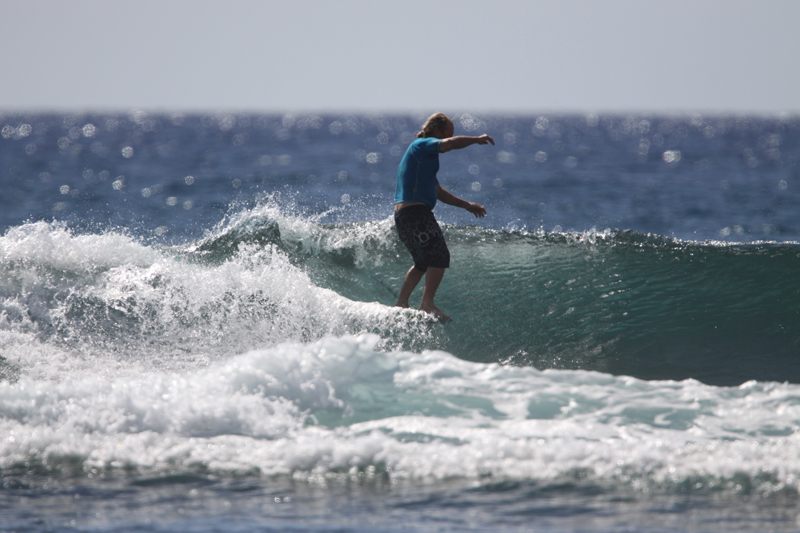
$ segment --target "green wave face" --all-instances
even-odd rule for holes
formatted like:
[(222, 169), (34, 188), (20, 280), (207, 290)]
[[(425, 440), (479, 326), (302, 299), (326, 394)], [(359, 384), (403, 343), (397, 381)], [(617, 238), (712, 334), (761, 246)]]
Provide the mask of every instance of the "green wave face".
[[(511, 363), (539, 368), (582, 369), (649, 379), (696, 379), (712, 384), (731, 385), (750, 380), (800, 381), (800, 371), (795, 363), (800, 335), (800, 280), (795, 274), (800, 266), (800, 246), (793, 244), (746, 244), (692, 243), (632, 232), (572, 234), (521, 233), (452, 226), (444, 228), (453, 259), (437, 296), (437, 305), (455, 319), (426, 340), (425, 347), (444, 350), (471, 361)], [(391, 221), (334, 225), (309, 225), (286, 219), (278, 221), (254, 217), (199, 247), (212, 256), (238, 243), (269, 243), (281, 249), (317, 283), (351, 299), (392, 305), (411, 259), (397, 238)], [(412, 297), (412, 305), (421, 297), (421, 285)]]

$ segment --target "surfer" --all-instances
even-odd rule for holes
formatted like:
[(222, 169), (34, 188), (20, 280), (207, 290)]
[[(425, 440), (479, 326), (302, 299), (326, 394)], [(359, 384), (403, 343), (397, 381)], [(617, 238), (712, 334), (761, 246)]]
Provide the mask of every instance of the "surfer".
[(477, 144), (495, 144), (493, 138), (485, 134), (477, 137), (465, 136), (454, 136), (454, 122), (443, 113), (436, 113), (428, 119), (404, 155), (398, 169), (394, 215), (396, 227), (401, 240), (411, 253), (414, 263), (405, 276), (396, 305), (405, 308), (409, 307), (408, 298), (424, 275), (426, 280), (421, 303), (419, 309), (440, 319), (449, 320), (449, 316), (434, 306), (434, 298), (445, 271), (450, 265), (450, 255), (441, 230), (432, 212), (437, 201), (465, 209), (479, 218), (486, 216), (486, 211), (482, 205), (459, 198), (442, 188), (436, 176), (439, 169), (439, 154)]

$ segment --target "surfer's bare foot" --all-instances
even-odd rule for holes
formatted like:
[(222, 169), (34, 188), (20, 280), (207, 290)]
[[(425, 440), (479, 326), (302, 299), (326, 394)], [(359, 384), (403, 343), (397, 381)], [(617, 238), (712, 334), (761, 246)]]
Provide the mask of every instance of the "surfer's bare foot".
[(434, 305), (434, 298), (445, 271), (445, 268), (433, 267), (428, 267), (425, 274), (426, 278), (426, 282), (419, 309), (434, 316), (434, 318), (444, 321), (452, 319)]
[(409, 308), (410, 307), (407, 301), (406, 302), (402, 302), (398, 301), (395, 305), (395, 307), (405, 308)]
[(447, 321), (451, 320), (451, 316), (447, 315), (434, 305), (429, 307), (421, 305), (419, 309), (427, 313), (432, 315), (436, 318), (442, 320)]

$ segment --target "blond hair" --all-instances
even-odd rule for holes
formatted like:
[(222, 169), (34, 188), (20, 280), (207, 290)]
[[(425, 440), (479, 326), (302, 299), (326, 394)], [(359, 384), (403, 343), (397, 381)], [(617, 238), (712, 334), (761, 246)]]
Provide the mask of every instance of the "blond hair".
[(426, 138), (434, 136), (435, 133), (441, 129), (447, 124), (453, 121), (443, 113), (435, 113), (429, 117), (423, 126), (422, 130), (417, 134), (417, 138)]

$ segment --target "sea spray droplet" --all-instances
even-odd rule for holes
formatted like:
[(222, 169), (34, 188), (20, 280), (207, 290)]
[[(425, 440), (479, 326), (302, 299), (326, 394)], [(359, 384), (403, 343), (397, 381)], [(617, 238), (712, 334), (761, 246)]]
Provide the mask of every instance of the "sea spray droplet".
[(340, 135), (343, 131), (343, 127), (342, 123), (338, 121), (333, 121), (329, 126), (329, 131), (334, 135)]
[(459, 120), (462, 128), (467, 131), (470, 132), (477, 130), (478, 128), (482, 126), (481, 122), (473, 116), (469, 114), (462, 114)]
[(497, 155), (498, 162), (505, 164), (512, 164), (515, 162), (516, 158), (515, 154), (511, 152), (505, 151), (500, 151)]
[(17, 128), (14, 136), (16, 140), (29, 136), (33, 131), (32, 127), (28, 124), (22, 124)]

